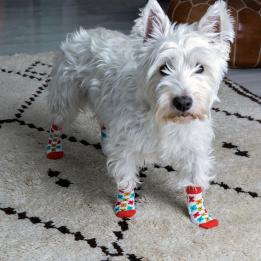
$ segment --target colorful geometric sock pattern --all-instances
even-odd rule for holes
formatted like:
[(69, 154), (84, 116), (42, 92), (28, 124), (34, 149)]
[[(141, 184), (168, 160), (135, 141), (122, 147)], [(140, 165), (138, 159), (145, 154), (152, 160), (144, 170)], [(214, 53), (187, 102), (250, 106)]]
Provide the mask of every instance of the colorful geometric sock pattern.
[(118, 192), (117, 198), (115, 204), (114, 210), (117, 217), (124, 218), (129, 218), (135, 215), (136, 214), (135, 205), (135, 194), (134, 190), (130, 190), (130, 191), (119, 189)]
[(103, 154), (107, 155), (106, 154), (106, 146), (108, 137), (107, 133), (106, 128), (107, 127), (103, 126), (101, 128), (101, 147)]
[(209, 213), (207, 211), (204, 205), (204, 200), (202, 196), (202, 191), (201, 187), (194, 187), (190, 186), (186, 188), (187, 198), (187, 206), (188, 210), (191, 220), (194, 224), (199, 225), (200, 227), (208, 229), (211, 228), (218, 226), (218, 221), (217, 219), (213, 219)]
[(59, 159), (63, 157), (64, 155), (64, 153), (62, 149), (61, 136), (62, 133), (60, 129), (54, 124), (53, 123), (50, 129), (50, 133), (47, 148), (47, 158), (50, 159)]

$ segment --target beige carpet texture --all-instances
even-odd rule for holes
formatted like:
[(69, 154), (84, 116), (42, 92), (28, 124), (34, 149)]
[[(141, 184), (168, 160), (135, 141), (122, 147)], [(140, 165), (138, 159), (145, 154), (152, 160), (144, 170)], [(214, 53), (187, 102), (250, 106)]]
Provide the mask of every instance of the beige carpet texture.
[(65, 128), (63, 137), (64, 158), (56, 161), (47, 160), (45, 153), (50, 121), (46, 104), (46, 97), (53, 57), (53, 52), (35, 55), (20, 54), (0, 57), (0, 261), (53, 261), (89, 261), (128, 260), (132, 261), (219, 260), (261, 260), (261, 98), (243, 87), (225, 78), (220, 90), (221, 103), (215, 103), (212, 113), (214, 120), (216, 138), (214, 143), (216, 163), (214, 170), (217, 175), (205, 196), (206, 205), (212, 214), (220, 220), (220, 226), (211, 230), (200, 229), (190, 222), (185, 206), (185, 195), (174, 188), (179, 174), (170, 166), (162, 166), (158, 163), (142, 168), (139, 174), (143, 182), (137, 192), (137, 216), (132, 220), (122, 220), (115, 217), (113, 210), (113, 205), (116, 193), (116, 184), (106, 173), (105, 157), (100, 151), (99, 127), (93, 114), (88, 111), (79, 116), (73, 126)]

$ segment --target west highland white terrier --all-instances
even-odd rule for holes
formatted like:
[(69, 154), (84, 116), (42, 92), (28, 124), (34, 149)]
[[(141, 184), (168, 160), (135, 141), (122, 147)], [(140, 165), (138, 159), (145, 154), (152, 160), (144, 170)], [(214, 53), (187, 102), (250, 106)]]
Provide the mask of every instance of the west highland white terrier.
[(118, 193), (114, 209), (117, 216), (123, 218), (135, 216), (135, 196), (134, 189), (138, 181), (138, 170), (144, 163), (160, 163), (174, 166), (180, 173), (182, 178), (179, 185), (186, 193), (188, 211), (193, 223), (204, 228), (211, 228), (218, 225), (218, 220), (211, 217), (204, 206), (202, 191), (208, 187), (210, 181), (215, 176), (211, 173), (212, 165), (212, 145), (213, 133), (211, 115), (211, 106), (217, 98), (218, 89), (227, 69), (227, 61), (229, 57), (230, 45), (234, 37), (233, 22), (225, 3), (219, 0), (210, 7), (198, 23), (188, 24), (172, 24), (156, 0), (149, 0), (133, 27), (129, 35), (101, 28), (89, 30), (81, 29), (69, 35), (61, 45), (61, 54), (54, 65), (52, 80), (49, 88), (48, 103), (53, 118), (47, 152), (47, 158), (56, 159), (63, 157), (61, 135), (64, 122), (72, 122), (79, 112), (87, 106), (95, 113), (102, 128), (102, 146), (107, 158), (108, 172), (115, 178), (118, 188)]

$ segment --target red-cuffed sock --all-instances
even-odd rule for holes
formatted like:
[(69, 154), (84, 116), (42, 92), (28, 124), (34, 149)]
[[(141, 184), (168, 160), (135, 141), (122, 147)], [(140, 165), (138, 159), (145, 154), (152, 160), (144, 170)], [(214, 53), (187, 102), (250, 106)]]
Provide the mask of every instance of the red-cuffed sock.
[(117, 198), (115, 204), (114, 210), (117, 217), (124, 218), (129, 218), (133, 217), (136, 213), (135, 206), (135, 194), (134, 190), (125, 190), (119, 189), (118, 192)]
[(61, 128), (59, 128), (54, 124), (53, 123), (50, 129), (50, 133), (47, 148), (47, 158), (50, 159), (59, 159), (63, 157), (64, 155), (64, 153), (62, 149), (61, 135), (62, 133)]
[(207, 211), (204, 205), (204, 200), (202, 196), (202, 191), (201, 187), (197, 187), (189, 186), (186, 188), (187, 202), (187, 206), (190, 217), (192, 222), (200, 227), (207, 229), (209, 229), (218, 226), (218, 221), (217, 219), (213, 219), (209, 213)]

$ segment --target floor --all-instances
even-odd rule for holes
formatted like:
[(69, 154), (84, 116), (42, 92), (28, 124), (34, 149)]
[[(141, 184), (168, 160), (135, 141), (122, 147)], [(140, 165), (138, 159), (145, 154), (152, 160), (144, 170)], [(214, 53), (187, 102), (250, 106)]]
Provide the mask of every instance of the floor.
[(248, 88), (249, 90), (259, 96), (261, 96), (261, 69), (233, 69), (229, 70), (227, 77), (231, 79), (233, 81)]
[[(82, 26), (88, 28), (99, 26), (103, 26), (112, 29), (116, 29), (128, 34), (132, 25), (132, 21), (137, 17), (138, 9), (145, 5), (146, 0), (133, 0), (129, 1), (115, 0), (106, 1), (106, 0), (45, 0), (0, 0), (0, 55), (10, 55), (23, 52), (28, 53), (36, 53), (57, 50), (61, 41), (65, 38), (67, 33), (72, 31)], [(250, 70), (230, 70), (228, 76), (234, 81), (246, 87), (257, 95), (261, 95), (261, 69)], [(168, 3), (168, 0), (161, 0), (160, 3), (165, 9)]]
[(30, 53), (45, 52), (51, 50), (57, 50), (61, 41), (65, 39), (67, 33), (71, 32), (82, 26), (86, 28), (90, 28), (100, 26), (106, 27), (112, 29), (116, 29), (126, 33), (130, 30), (133, 21), (137, 16), (139, 8), (145, 5), (146, 0), (133, 0), (129, 1), (113, 0), (54, 0), (0, 0), (0, 54), (10, 54), (23, 52)]

